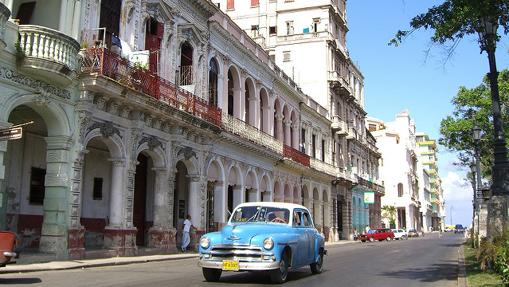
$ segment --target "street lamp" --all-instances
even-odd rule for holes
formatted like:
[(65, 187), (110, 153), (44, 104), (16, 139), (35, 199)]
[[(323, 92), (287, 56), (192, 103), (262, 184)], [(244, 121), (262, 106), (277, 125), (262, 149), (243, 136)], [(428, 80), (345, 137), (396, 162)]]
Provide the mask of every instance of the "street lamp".
[(495, 52), (498, 39), (497, 31), (498, 27), (498, 19), (493, 19), (489, 17), (484, 17), (480, 20), (478, 33), (481, 52), (485, 50), (488, 56), (490, 71), (488, 75), (490, 83), (493, 116), (494, 136), (494, 163), (492, 169), (492, 184), (491, 189), (492, 193), (492, 197), (490, 201), (488, 237), (492, 238), (496, 236), (504, 233), (507, 217), (507, 200), (506, 198), (509, 194), (509, 170), (508, 165), (506, 143), (503, 130), (503, 125), (501, 115), (500, 100), (498, 86), (498, 74), (496, 66)]

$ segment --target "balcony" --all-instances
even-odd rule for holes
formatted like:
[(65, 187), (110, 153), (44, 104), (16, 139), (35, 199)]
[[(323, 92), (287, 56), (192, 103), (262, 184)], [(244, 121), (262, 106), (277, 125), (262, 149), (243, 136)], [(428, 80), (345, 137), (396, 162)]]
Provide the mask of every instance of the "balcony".
[(4, 49), (6, 47), (5, 38), (5, 32), (7, 20), (8, 20), (11, 14), (10, 10), (4, 5), (5, 4), (0, 3), (0, 49)]
[(338, 175), (337, 170), (337, 168), (332, 165), (326, 163), (321, 161), (314, 158), (310, 158), (310, 167), (318, 171), (331, 175), (335, 177)]
[(102, 76), (114, 81), (123, 86), (144, 94), (154, 99), (164, 103), (174, 108), (185, 112), (212, 124), (217, 126), (221, 126), (221, 109), (211, 105), (187, 91), (160, 77), (155, 73), (145, 69), (135, 66), (127, 60), (111, 52), (105, 48), (91, 48), (82, 51), (82, 58), (81, 73)]
[(333, 116), (331, 127), (331, 128), (333, 131), (334, 132), (340, 136), (348, 134), (347, 133), (347, 127), (346, 122), (345, 122), (338, 116)]
[(222, 114), (222, 121), (224, 129), (229, 132), (251, 141), (270, 150), (279, 154), (283, 154), (283, 143), (278, 141), (273, 137), (267, 133), (263, 132), (239, 119), (227, 114)]
[(303, 165), (309, 167), (310, 165), (310, 157), (307, 155), (289, 146), (285, 145), (284, 144), (283, 152), (283, 156)]
[(333, 88), (338, 90), (341, 93), (343, 93), (347, 95), (353, 95), (353, 92), (351, 87), (350, 86), (349, 81), (347, 77), (343, 76), (337, 71), (329, 71), (328, 74), (328, 79), (329, 83)]
[(19, 25), (19, 41), (16, 45), (19, 69), (32, 76), (46, 81), (55, 83), (61, 86), (66, 86), (70, 84), (75, 76), (78, 69), (78, 54), (80, 47), (79, 43), (72, 38), (58, 31), (45, 27), (33, 25)]
[(346, 134), (346, 138), (349, 140), (355, 139), (359, 139), (358, 138), (357, 130), (355, 128), (351, 127), (348, 128), (348, 133)]

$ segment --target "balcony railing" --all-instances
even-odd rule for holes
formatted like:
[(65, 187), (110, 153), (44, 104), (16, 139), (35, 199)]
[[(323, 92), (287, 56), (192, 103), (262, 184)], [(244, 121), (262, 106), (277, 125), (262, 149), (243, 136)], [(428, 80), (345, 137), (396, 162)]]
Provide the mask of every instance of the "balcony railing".
[(267, 133), (263, 132), (239, 119), (236, 118), (228, 114), (224, 113), (222, 117), (223, 128), (227, 131), (234, 134), (249, 140), (257, 144), (265, 147), (279, 154), (283, 154), (283, 144)]
[(91, 73), (95, 73), (114, 80), (123, 85), (161, 101), (173, 107), (184, 111), (213, 124), (217, 126), (221, 126), (221, 110), (214, 106), (210, 105), (205, 101), (197, 97), (185, 90), (177, 87), (172, 83), (160, 77), (155, 73), (137, 66), (116, 54), (111, 52), (105, 48), (91, 48), (86, 50), (82, 51), (82, 57), (81, 72), (86, 74)]
[(310, 167), (321, 172), (334, 176), (336, 176), (338, 175), (337, 168), (332, 165), (326, 163), (316, 159), (312, 158), (310, 158)]
[(285, 145), (284, 144), (283, 155), (283, 156), (301, 164), (305, 166), (310, 166), (310, 157), (307, 155), (289, 146)]

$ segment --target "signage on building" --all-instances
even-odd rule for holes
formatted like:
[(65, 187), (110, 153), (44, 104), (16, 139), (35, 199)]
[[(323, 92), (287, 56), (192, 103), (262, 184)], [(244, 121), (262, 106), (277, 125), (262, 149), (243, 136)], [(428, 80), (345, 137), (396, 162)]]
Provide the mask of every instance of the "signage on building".
[(20, 139), (22, 136), (22, 127), (14, 127), (16, 128), (12, 128), (0, 130), (0, 141), (11, 140)]
[(368, 192), (364, 192), (364, 204), (374, 204), (375, 202), (375, 193), (372, 191), (366, 191)]

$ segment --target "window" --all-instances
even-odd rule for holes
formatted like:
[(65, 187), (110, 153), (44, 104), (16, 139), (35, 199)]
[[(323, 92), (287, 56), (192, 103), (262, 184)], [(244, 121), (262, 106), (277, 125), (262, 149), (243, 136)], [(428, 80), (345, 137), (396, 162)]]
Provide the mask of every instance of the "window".
[(270, 35), (274, 35), (277, 34), (277, 27), (275, 26), (270, 26), (269, 29), (269, 33)]
[(36, 5), (36, 2), (25, 2), (20, 5), (17, 14), (16, 18), (18, 19), (20, 24), (30, 24), (31, 19)]
[(301, 152), (306, 153), (306, 131), (303, 127), (301, 130)]
[(398, 197), (402, 197), (403, 195), (403, 185), (402, 183), (398, 183)]
[(303, 213), (303, 218), (302, 216), (303, 221), (303, 225), (306, 227), (312, 227), (313, 225), (310, 215), (305, 210)]
[(233, 212), (233, 186), (231, 185), (228, 186), (228, 190), (227, 207), (229, 212)]
[(321, 145), (321, 161), (324, 162), (325, 162), (325, 140), (322, 140)]
[(259, 26), (257, 25), (252, 25), (251, 27), (251, 31), (252, 37), (258, 37), (259, 33)]
[(102, 191), (103, 183), (103, 178), (99, 178), (95, 177), (94, 179), (93, 188), (93, 200), (102, 200), (103, 195)]
[(269, 57), (272, 62), (275, 62), (275, 55), (270, 55)]
[(337, 152), (336, 149), (337, 145), (336, 140), (333, 140), (332, 155), (332, 164), (335, 165), (336, 161)]
[(283, 54), (283, 62), (287, 62), (291, 61), (291, 55), (290, 51), (284, 51)]
[(45, 192), (45, 184), (44, 186), (45, 180), (46, 170), (40, 168), (32, 167), (31, 170), (30, 184), (29, 201), (30, 205), (42, 205), (44, 200)]
[(314, 33), (318, 32), (319, 22), (320, 24), (320, 18), (313, 18), (312, 29), (313, 27), (313, 32), (316, 32)]
[(234, 0), (227, 0), (227, 10), (233, 10), (234, 8)]
[(312, 150), (312, 157), (315, 158), (316, 158), (316, 135), (313, 134), (312, 137), (312, 144), (311, 142), (312, 146), (311, 148)]
[(287, 35), (293, 35), (294, 33), (294, 22), (292, 21), (287, 21), (286, 23)]

